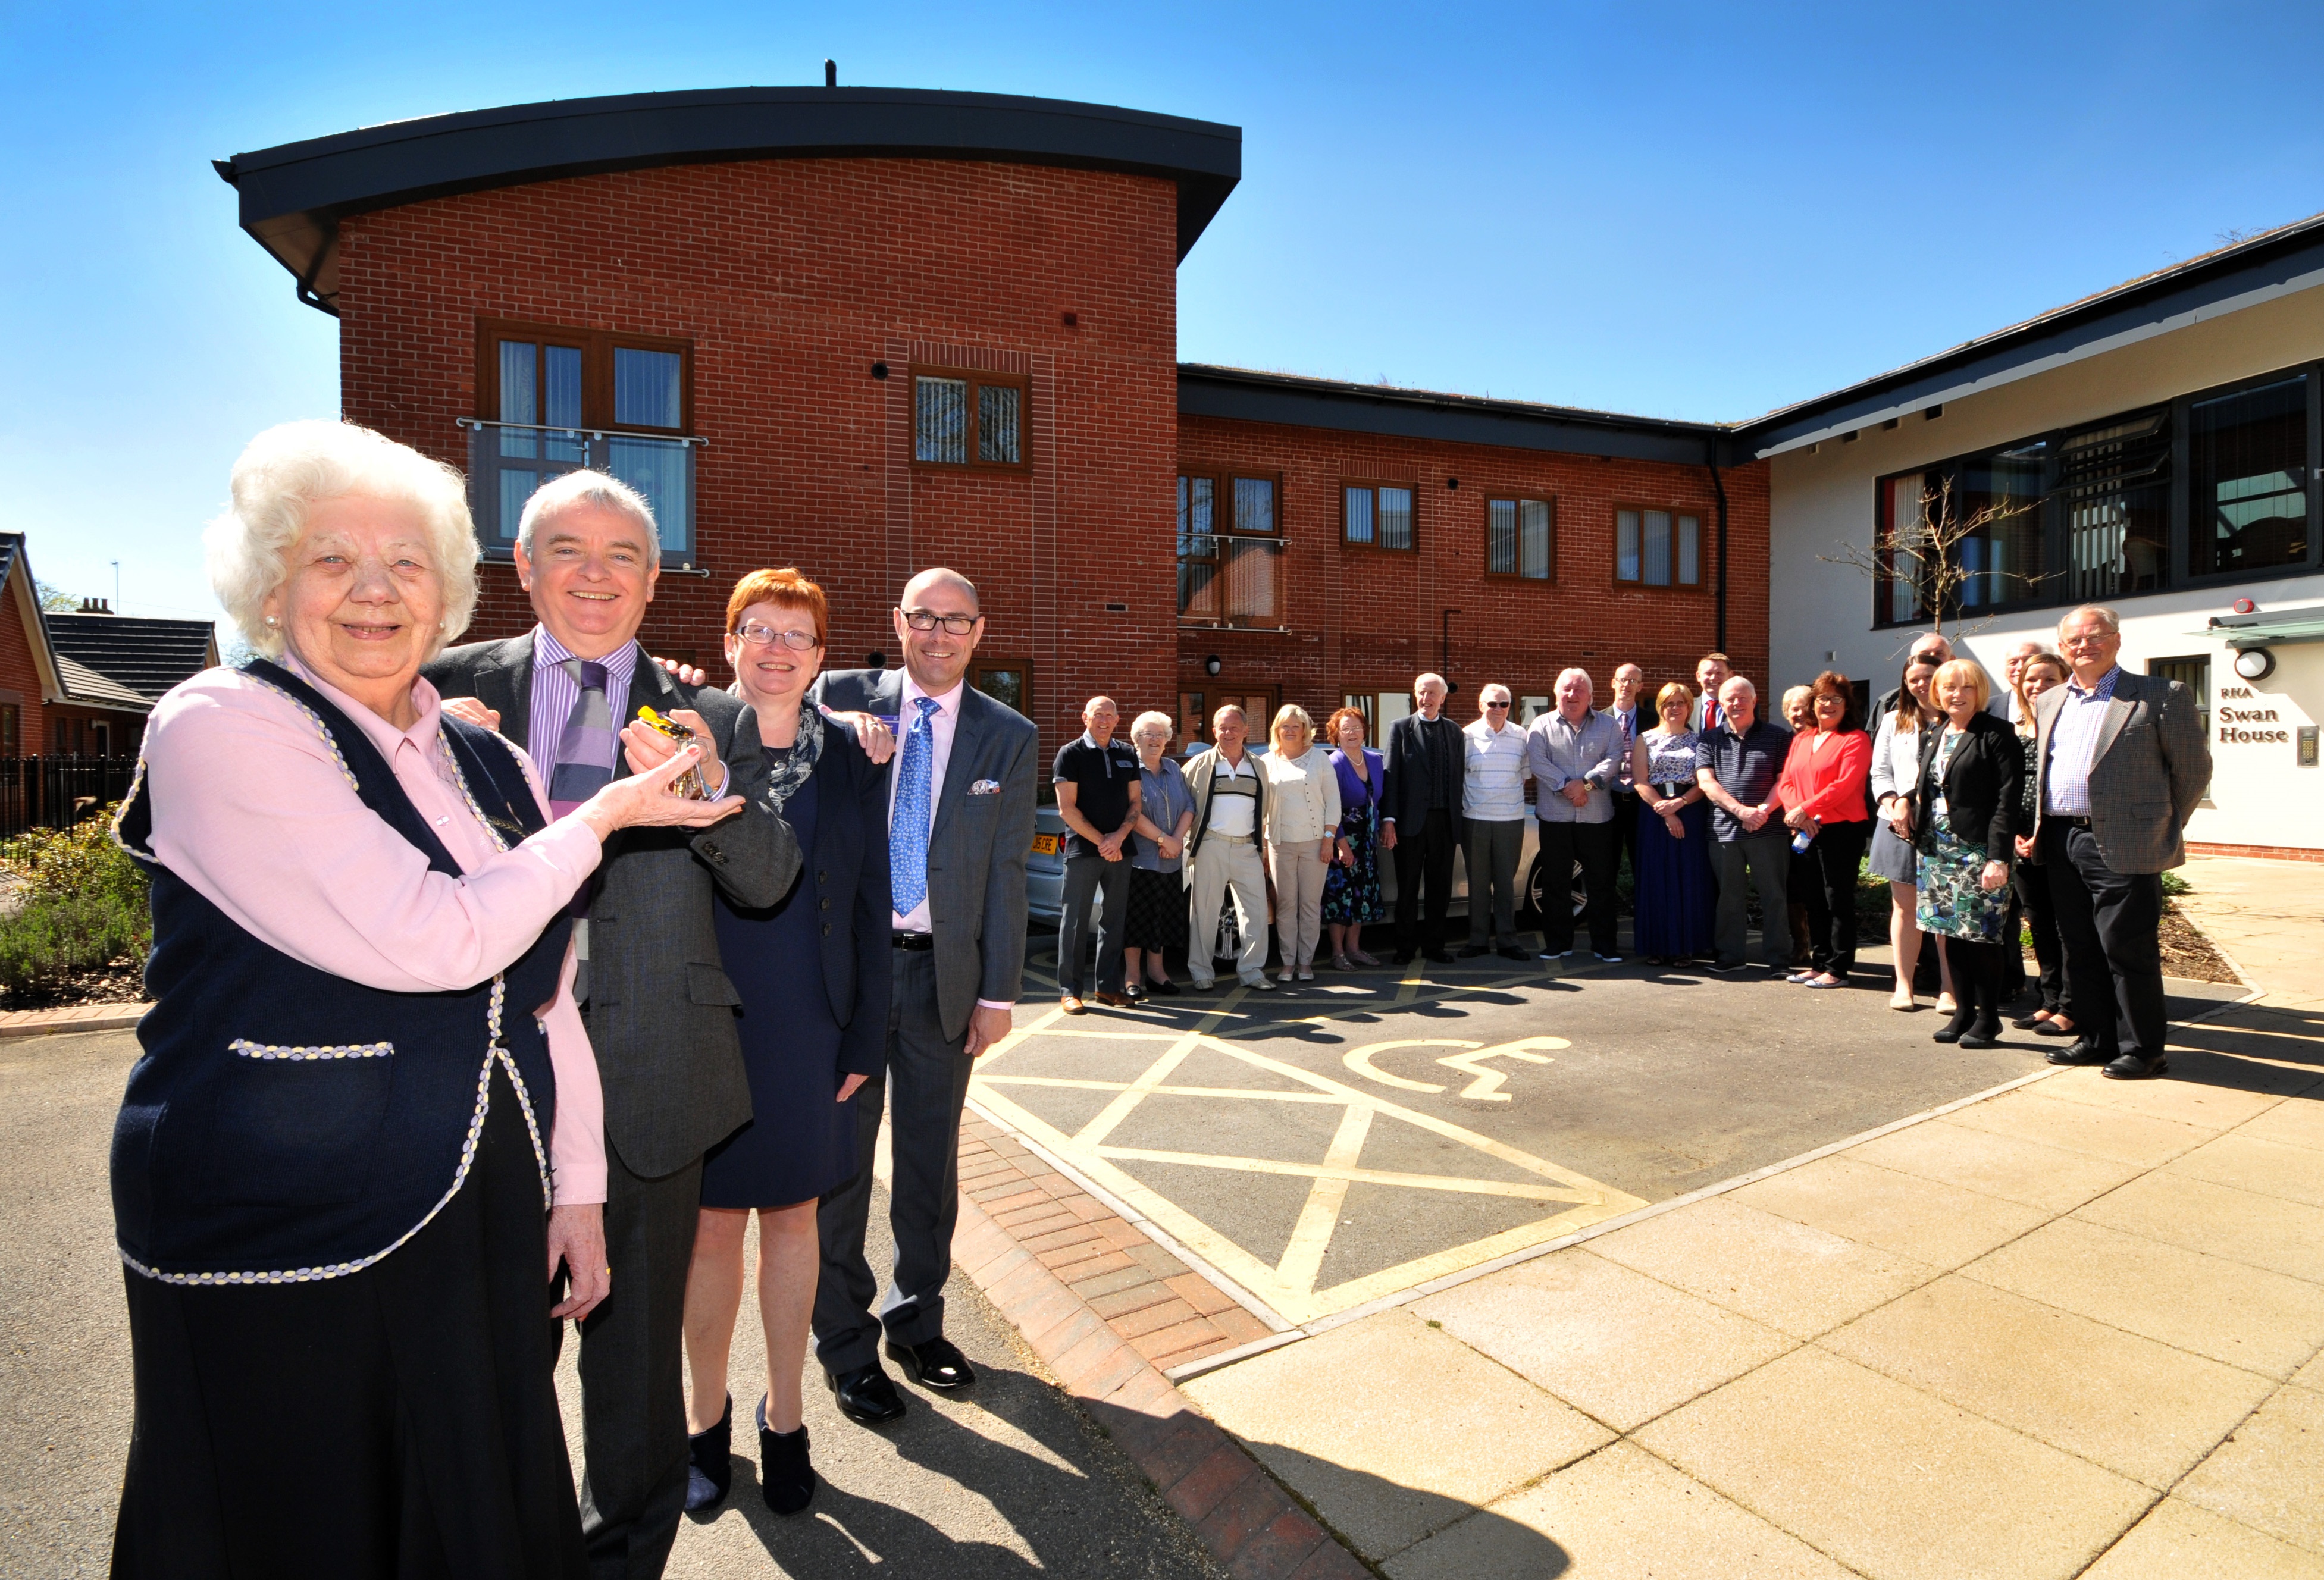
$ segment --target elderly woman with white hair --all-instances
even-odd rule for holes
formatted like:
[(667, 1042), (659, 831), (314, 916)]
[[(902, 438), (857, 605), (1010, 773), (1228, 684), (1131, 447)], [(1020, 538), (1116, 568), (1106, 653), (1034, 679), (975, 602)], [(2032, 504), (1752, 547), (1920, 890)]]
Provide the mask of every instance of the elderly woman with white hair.
[(608, 1294), (601, 1214), (605, 1168), (596, 1067), (570, 988), (567, 910), (614, 830), (638, 824), (703, 826), (741, 809), (670, 793), (692, 750), (606, 787), (553, 824), (532, 765), (492, 733), (446, 717), (420, 666), (466, 627), (476, 600), (475, 539), (458, 474), (375, 433), (313, 420), (268, 429), (244, 450), (207, 547), (217, 595), (261, 657), (194, 676), (157, 703), (116, 834), (152, 877), (152, 998), (112, 1145), (112, 1190), (132, 1340), (136, 1417), (115, 1536), (114, 1574), (586, 1575), (586, 1562), (553, 1381), (552, 1318), (586, 1314)]
[(1275, 917), (1281, 958), (1277, 981), (1314, 980), (1314, 958), (1322, 938), (1322, 906), (1328, 866), (1337, 847), (1342, 810), (1337, 772), (1327, 749), (1316, 743), (1313, 718), (1297, 704), (1285, 704), (1277, 712), (1270, 729), (1271, 749), (1260, 765), (1268, 785), (1261, 822), (1268, 870), (1275, 898)]
[(1168, 714), (1152, 710), (1137, 716), (1129, 735), (1140, 760), (1141, 791), (1138, 806), (1124, 950), (1126, 991), (1133, 997), (1177, 995), (1179, 990), (1168, 975), (1165, 951), (1187, 947), (1189, 933), (1189, 905), (1182, 875), (1185, 843), (1194, 822), (1194, 802), (1182, 768), (1167, 750), (1176, 730)]

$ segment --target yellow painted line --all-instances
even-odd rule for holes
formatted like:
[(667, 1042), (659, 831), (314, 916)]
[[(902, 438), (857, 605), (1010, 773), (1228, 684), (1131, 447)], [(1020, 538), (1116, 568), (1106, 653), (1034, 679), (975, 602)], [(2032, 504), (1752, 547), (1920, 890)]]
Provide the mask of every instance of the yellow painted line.
[(1535, 1064), (1549, 1064), (1554, 1060), (1533, 1050), (1545, 1048), (1571, 1048), (1570, 1040), (1554, 1036), (1536, 1036), (1435, 1061), (1441, 1065), (1466, 1072), (1477, 1078), (1459, 1094), (1464, 1099), (1510, 1102), (1511, 1095), (1500, 1089), (1507, 1079), (1507, 1071), (1484, 1068), (1484, 1061), (1503, 1056)]
[[(1164, 1082), (1174, 1069), (1205, 1042), (1213, 1020), (1208, 1016), (1180, 1036), (1141, 1074), (1074, 1134), (1071, 1142), (1075, 1148), (1093, 1151), (1113, 1129), (1124, 1120), (1144, 1097)], [(1222, 1000), (1221, 1010), (1231, 1009), (1249, 989), (1239, 987)]]
[(1037, 1031), (1028, 1028), (1025, 1034), (1055, 1037), (1084, 1037), (1102, 1041), (1157, 1041), (1169, 1043), (1177, 1041), (1186, 1033), (1183, 1031), (1141, 1031), (1121, 1030), (1102, 1024), (1094, 1026), (1079, 1024), (1045, 1026)]
[(1567, 977), (1593, 974), (1608, 968), (1593, 963), (1591, 967), (1572, 971), (1553, 971), (1542, 967), (1522, 974), (1472, 982), (1433, 985), (1433, 990), (1424, 994), (1414, 992), (1414, 979), (1408, 977), (1399, 988), (1397, 997), (1387, 1003), (1353, 1003), (1333, 1006), (1309, 1015), (1277, 1021), (1254, 1023), (1244, 1030), (1251, 1036), (1277, 1029), (1307, 1025), (1323, 1025), (1360, 1015), (1381, 1015), (1394, 1009), (1419, 1007), (1467, 995), (1508, 991)]
[[(1337, 1104), (1341, 1099), (1321, 1093), (1257, 1089), (1190, 1087), (1164, 1085), (1145, 1089), (1148, 1096), (1238, 1098), (1313, 1104)], [(1114, 1091), (1130, 1090), (1131, 1083), (1074, 1078), (1013, 1075), (982, 1078), (988, 1084)]]
[(1394, 1050), (1415, 1047), (1446, 1047), (1470, 1050), (1481, 1046), (1477, 1041), (1460, 1039), (1399, 1039), (1365, 1044), (1350, 1050), (1342, 1056), (1342, 1064), (1352, 1072), (1387, 1087), (1425, 1093), (1440, 1093), (1446, 1089), (1441, 1084), (1418, 1081), (1397, 1076), (1378, 1068), (1372, 1061), (1374, 1055)]
[[(1105, 1159), (1168, 1163), (1244, 1172), (1337, 1180), (1343, 1184), (1360, 1182), (1450, 1192), (1547, 1201), (1573, 1201), (1573, 1189), (1519, 1182), (1374, 1170), (1331, 1162), (1311, 1164), (1258, 1158), (1104, 1145), (1095, 1151)], [(1349, 1111), (1365, 1113), (1364, 1127), (1368, 1130), (1374, 1109), (1356, 1104)]]
[(1366, 1105), (1349, 1105), (1327, 1150), (1323, 1167), (1315, 1171), (1314, 1182), (1277, 1266), (1277, 1277), (1285, 1286), (1312, 1292), (1345, 1201), (1354, 1165), (1360, 1153), (1375, 1111)]
[(1408, 965), (1392, 1004), (1400, 1007), (1412, 1004), (1419, 988), (1425, 979), (1426, 968), (1419, 957)]
[(1054, 1007), (1034, 1022), (1024, 1027), (1016, 1027), (977, 1057), (975, 1068), (980, 1070), (987, 1068), (1028, 1036), (1038, 1034), (1049, 1024), (1063, 1016), (1062, 1007)]

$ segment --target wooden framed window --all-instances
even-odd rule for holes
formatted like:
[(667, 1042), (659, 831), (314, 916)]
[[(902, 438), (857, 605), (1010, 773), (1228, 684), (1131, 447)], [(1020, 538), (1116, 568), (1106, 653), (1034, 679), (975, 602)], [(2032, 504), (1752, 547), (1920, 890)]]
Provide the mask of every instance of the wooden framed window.
[(1183, 471), (1178, 479), (1179, 615), (1183, 622), (1279, 629), (1285, 622), (1281, 578), (1280, 478), (1269, 473), (1241, 473), (1223, 468)]
[(1703, 544), (1701, 514), (1665, 508), (1620, 506), (1615, 511), (1615, 582), (1646, 586), (1701, 587)]
[(1032, 716), (1032, 666), (1028, 659), (1006, 657), (979, 657), (973, 659), (969, 680), (973, 688), (1028, 719)]
[(1406, 553), (1416, 548), (1415, 490), (1408, 484), (1342, 482), (1342, 541), (1350, 545)]
[(1554, 501), (1543, 499), (1487, 499), (1487, 574), (1548, 582), (1555, 580)]
[(912, 374), (914, 409), (914, 464), (956, 469), (1020, 471), (1028, 467), (1028, 381), (1020, 375), (936, 368), (915, 368)]
[(17, 703), (0, 704), (0, 758), (14, 758), (22, 755), (22, 739), (21, 736), (22, 705)]

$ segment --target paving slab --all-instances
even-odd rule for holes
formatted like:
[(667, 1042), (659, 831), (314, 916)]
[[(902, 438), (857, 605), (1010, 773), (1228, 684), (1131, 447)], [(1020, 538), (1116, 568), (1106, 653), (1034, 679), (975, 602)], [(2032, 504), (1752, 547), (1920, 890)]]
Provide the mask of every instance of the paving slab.
[(2174, 1161), (2166, 1172), (2324, 1208), (2324, 1152), (2253, 1134), (2248, 1125), (2219, 1137)]
[(2061, 1218), (1962, 1269), (1963, 1276), (2243, 1369), (2281, 1379), (2307, 1362), (2324, 1340), (2324, 1292), (2307, 1281), (2074, 1218)]
[(1181, 1392), (1242, 1443), (1363, 1554), (1377, 1560), (1393, 1554), (1505, 1493), (1612, 1440), (1609, 1430), (1406, 1310), (1398, 1309), (1265, 1354), (1185, 1383)]
[(1773, 1358), (1799, 1342), (1788, 1335), (1581, 1248), (1574, 1248), (1523, 1263), (1420, 1300), (1412, 1312), (1600, 1421), (1624, 1432)]
[(2324, 1557), (2308, 1552), (2175, 1497), (2164, 1499), (2084, 1574), (2081, 1580), (2324, 1580)]
[(1841, 1153), (1792, 1169), (1734, 1192), (1729, 1199), (1935, 1267), (1952, 1269), (2045, 1222), (2052, 1214), (2009, 1200), (1860, 1162)]
[(1809, 1346), (1642, 1428), (1636, 1440), (1681, 1470), (1874, 1580), (2063, 1580), (2076, 1574), (2141, 1516), (2154, 1494), (2137, 1484), (1819, 1348)]
[(2179, 1497), (2315, 1554), (2324, 1553), (2324, 1392), (2288, 1384), (2268, 1400), (2178, 1486)]
[(1849, 1570), (1629, 1443), (1617, 1443), (1407, 1550), (1384, 1566), (1392, 1580), (1842, 1580)]
[(1941, 1117), (1891, 1133), (1837, 1155), (2054, 1213), (2063, 1213), (2136, 1176), (2139, 1166), (2015, 1137)]
[(2324, 1152), (2324, 1100), (2303, 1097), (2281, 1104), (2237, 1128), (2239, 1134)]
[(2155, 1118), (2083, 1102), (2069, 1102), (2048, 1095), (2059, 1078), (2054, 1078), (1956, 1111), (1945, 1116), (1948, 1123), (2126, 1164), (2140, 1170), (2153, 1168), (2211, 1138), (2217, 1132), (2174, 1120)]
[(2075, 1217), (2314, 1282), (2324, 1282), (2324, 1208), (2206, 1181), (2167, 1168), (2137, 1179), (2076, 1210)]
[(1970, 1280), (1950, 1276), (1908, 1294), (1818, 1341), (1827, 1349), (2012, 1428), (2163, 1491), (2195, 1465), (2277, 1386), (2273, 1380), (2177, 1349)]

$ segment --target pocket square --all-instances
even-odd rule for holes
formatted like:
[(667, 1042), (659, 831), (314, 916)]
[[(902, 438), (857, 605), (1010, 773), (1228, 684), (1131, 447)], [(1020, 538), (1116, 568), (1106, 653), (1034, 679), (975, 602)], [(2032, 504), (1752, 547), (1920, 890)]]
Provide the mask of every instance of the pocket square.
[(999, 781), (991, 779), (981, 779), (973, 782), (967, 793), (972, 795), (998, 794), (1001, 787)]

